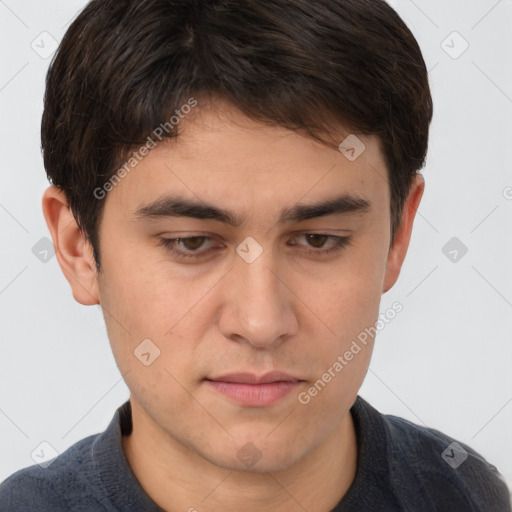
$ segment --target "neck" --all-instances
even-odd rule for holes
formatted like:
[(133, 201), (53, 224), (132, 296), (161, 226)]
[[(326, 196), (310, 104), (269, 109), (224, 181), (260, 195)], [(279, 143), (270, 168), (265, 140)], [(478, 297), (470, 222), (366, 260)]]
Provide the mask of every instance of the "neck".
[(231, 470), (217, 466), (186, 447), (162, 431), (132, 401), (132, 414), (133, 430), (131, 434), (122, 438), (124, 453), (133, 472), (144, 490), (166, 512), (191, 511), (212, 512), (220, 510), (227, 512), (243, 510), (249, 512), (265, 510), (269, 512), (304, 512), (327, 512), (333, 509), (346, 493), (355, 477), (357, 462), (357, 442), (355, 428), (350, 411), (338, 426), (323, 442), (297, 463), (282, 471), (260, 473)]

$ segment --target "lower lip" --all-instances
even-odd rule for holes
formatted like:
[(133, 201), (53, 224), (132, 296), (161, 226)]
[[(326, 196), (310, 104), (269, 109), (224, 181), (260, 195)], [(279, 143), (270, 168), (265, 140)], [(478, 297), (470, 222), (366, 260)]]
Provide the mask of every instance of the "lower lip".
[(236, 383), (232, 382), (214, 381), (204, 381), (211, 387), (217, 391), (239, 403), (246, 406), (251, 406), (258, 407), (270, 405), (285, 397), (300, 384), (300, 381), (281, 381), (269, 383), (259, 384)]

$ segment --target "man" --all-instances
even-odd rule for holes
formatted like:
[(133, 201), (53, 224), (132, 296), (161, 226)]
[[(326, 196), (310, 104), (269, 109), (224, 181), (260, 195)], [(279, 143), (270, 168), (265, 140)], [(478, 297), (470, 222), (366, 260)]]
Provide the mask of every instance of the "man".
[(43, 209), (60, 265), (79, 304), (101, 305), (114, 357), (130, 391), (130, 400), (119, 408), (106, 431), (76, 443), (45, 467), (34, 466), (15, 473), (0, 486), (0, 503), (4, 510), (331, 511), (509, 511), (508, 491), (496, 470), (472, 450), (441, 433), (380, 413), (357, 395), (370, 363), (381, 296), (396, 283), (408, 247), (415, 215), (425, 187), (420, 170), (425, 160), (432, 106), (424, 60), (413, 36), (394, 11), (381, 0), (166, 1), (98, 0), (89, 3), (66, 33), (48, 73), (42, 129), (45, 167), (52, 184), (43, 195)]

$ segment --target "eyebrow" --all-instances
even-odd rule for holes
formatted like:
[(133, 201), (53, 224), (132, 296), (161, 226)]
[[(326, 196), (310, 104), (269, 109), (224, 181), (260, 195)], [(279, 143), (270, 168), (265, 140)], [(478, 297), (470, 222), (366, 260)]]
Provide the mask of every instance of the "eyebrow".
[[(133, 214), (134, 220), (153, 219), (172, 217), (187, 217), (205, 220), (214, 220), (238, 228), (246, 219), (232, 211), (201, 201), (192, 200), (177, 196), (166, 196), (141, 206)], [(350, 193), (343, 194), (311, 204), (296, 204), (281, 210), (278, 223), (297, 222), (330, 215), (337, 215), (361, 213), (365, 213), (370, 210), (371, 204), (366, 198)]]

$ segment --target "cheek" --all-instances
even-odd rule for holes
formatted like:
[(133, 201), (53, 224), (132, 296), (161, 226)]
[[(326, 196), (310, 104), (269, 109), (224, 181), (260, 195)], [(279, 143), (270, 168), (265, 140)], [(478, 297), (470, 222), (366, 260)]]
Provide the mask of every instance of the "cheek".
[[(181, 270), (167, 261), (157, 252), (163, 249), (152, 248), (145, 251), (138, 251), (128, 243), (127, 248), (119, 252), (126, 254), (121, 259), (105, 252), (103, 263), (106, 279), (100, 285), (100, 298), (102, 306), (107, 309), (125, 330), (125, 335), (129, 333), (136, 338), (161, 338), (169, 335), (169, 331), (180, 323), (215, 283), (217, 277), (212, 275), (199, 279), (191, 279), (190, 269)], [(156, 252), (159, 259), (154, 258)]]
[[(363, 275), (340, 276), (339, 281), (322, 291), (314, 287), (307, 289), (307, 296), (310, 304), (315, 304), (315, 308), (311, 308), (318, 315), (309, 315), (311, 319), (305, 331), (310, 332), (302, 338), (302, 351), (307, 356), (314, 378), (297, 398), (299, 403), (305, 410), (305, 421), (316, 422), (320, 421), (331, 422), (340, 421), (344, 412), (349, 408), (354, 400), (367, 372), (371, 357), (375, 333), (373, 329), (378, 318), (380, 301), (380, 293), (371, 275), (369, 279)], [(310, 340), (315, 340), (313, 350)]]
[[(318, 384), (304, 399), (320, 407), (328, 402), (334, 403), (355, 396), (366, 374), (371, 357), (375, 332), (374, 328), (378, 319), (381, 295), (381, 281), (385, 266), (380, 259), (358, 256), (345, 265), (340, 265), (337, 272), (332, 272), (336, 277), (316, 282), (312, 280), (303, 280), (298, 288), (307, 306), (303, 315), (303, 324), (304, 336), (300, 337), (304, 354), (309, 354), (310, 367), (315, 373)], [(316, 340), (313, 351), (310, 346), (311, 340)]]
[[(105, 274), (109, 277), (100, 286), (101, 303), (111, 348), (118, 367), (126, 379), (129, 389), (141, 398), (141, 403), (162, 397), (175, 396), (177, 401), (181, 400), (180, 385), (187, 386), (198, 372), (193, 366), (198, 364), (197, 346), (203, 335), (204, 323), (197, 322), (196, 309), (202, 312), (200, 299), (209, 289), (209, 283), (186, 283), (184, 279), (159, 275), (155, 270), (157, 266), (141, 266), (137, 259), (130, 260), (126, 258), (116, 264), (112, 261), (104, 262)], [(181, 406), (186, 407), (186, 400)]]
[(322, 329), (331, 335), (332, 339), (337, 340), (334, 344), (343, 346), (350, 338), (355, 337), (363, 330), (376, 322), (379, 310), (384, 270), (385, 265), (374, 257), (368, 258), (363, 255), (355, 254), (353, 258), (348, 259), (336, 268), (332, 269), (322, 280), (301, 279), (297, 287), (306, 306), (313, 312), (317, 322), (316, 330)]
[[(308, 338), (317, 340), (312, 351), (310, 347), (304, 347), (305, 353), (314, 354), (314, 365), (316, 376), (320, 381), (317, 387), (323, 396), (323, 400), (338, 399), (343, 395), (351, 390), (357, 391), (367, 371), (373, 349), (374, 333), (373, 329), (377, 320), (379, 311), (379, 294), (372, 294), (366, 289), (366, 293), (356, 293), (348, 286), (342, 289), (338, 288), (338, 295), (332, 295), (331, 300), (324, 305), (323, 323), (315, 322), (312, 326), (312, 333)], [(328, 393), (323, 392), (324, 387), (329, 389)]]

